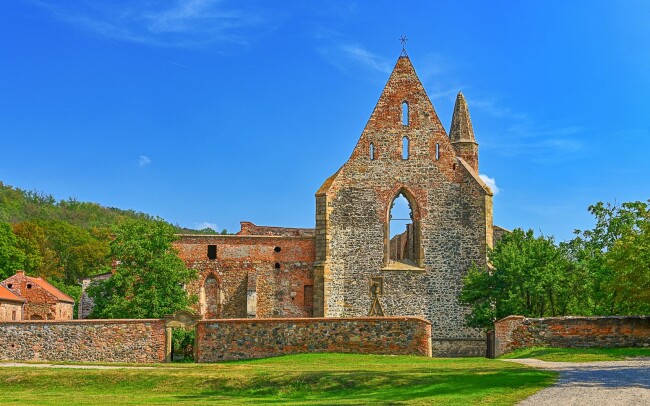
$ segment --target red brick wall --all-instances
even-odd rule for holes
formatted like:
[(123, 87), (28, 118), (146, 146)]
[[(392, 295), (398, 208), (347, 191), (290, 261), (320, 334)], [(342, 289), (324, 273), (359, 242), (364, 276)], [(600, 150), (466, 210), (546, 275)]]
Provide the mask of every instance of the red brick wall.
[(646, 346), (650, 345), (650, 316), (576, 317), (534, 318), (527, 318), (520, 316), (510, 316), (495, 322), (496, 356), (504, 354), (516, 349), (540, 346), (578, 348), (595, 347), (625, 347)]
[(211, 362), (228, 360), (258, 358), (297, 353), (322, 352), (332, 352), (431, 356), (431, 324), (424, 319), (413, 317), (382, 318), (335, 318), (297, 319), (262, 319), (216, 320), (202, 321), (197, 324), (197, 362)]
[(165, 320), (143, 319), (141, 320), (89, 320), (0, 322), (0, 361), (70, 361), (93, 362), (135, 362), (144, 363), (165, 362)]
[[(188, 286), (188, 293), (198, 295), (202, 300), (194, 309), (197, 313), (210, 318), (247, 318), (247, 291), (251, 289), (256, 291), (257, 303), (256, 317), (308, 317), (312, 315), (312, 303), (306, 303), (304, 298), (305, 286), (313, 286), (314, 238), (307, 236), (279, 236), (209, 235), (203, 236), (183, 235), (174, 245), (187, 266), (199, 270), (199, 279)], [(208, 245), (217, 245), (217, 259), (209, 259), (207, 255)], [(217, 281), (218, 287), (205, 289), (205, 280), (212, 275)], [(208, 311), (208, 305), (213, 302), (214, 295), (218, 295), (218, 303), (215, 309)], [(279, 247), (280, 251), (276, 252), (275, 247)]]

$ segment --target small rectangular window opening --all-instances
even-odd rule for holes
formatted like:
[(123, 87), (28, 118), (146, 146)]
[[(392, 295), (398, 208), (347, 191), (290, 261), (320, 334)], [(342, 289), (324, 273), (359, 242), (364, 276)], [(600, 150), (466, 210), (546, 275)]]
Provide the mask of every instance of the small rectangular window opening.
[(440, 156), (440, 152), (439, 143), (436, 143), (435, 150), (435, 159), (438, 160), (439, 160)]
[(12, 313), (12, 320), (15, 321), (17, 317), (17, 314), (15, 310), (13, 310)]
[(370, 160), (375, 160), (375, 148), (374, 143), (370, 143)]
[(213, 260), (217, 258), (217, 246), (215, 245), (208, 245), (207, 255), (209, 259)]

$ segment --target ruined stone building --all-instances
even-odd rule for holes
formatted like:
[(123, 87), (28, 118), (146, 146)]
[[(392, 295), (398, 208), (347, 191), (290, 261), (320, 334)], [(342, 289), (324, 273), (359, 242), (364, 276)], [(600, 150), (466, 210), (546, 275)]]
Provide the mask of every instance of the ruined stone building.
[[(316, 223), (314, 229), (264, 227), (244, 222), (237, 235), (182, 235), (174, 245), (187, 266), (199, 270), (200, 278), (187, 288), (200, 298), (195, 310), (205, 318), (340, 317), (419, 315), (432, 323), (434, 354), (481, 355), (486, 345), (479, 331), (465, 327), (464, 316), (467, 310), (457, 302), (463, 277), (473, 263), (481, 266), (486, 264), (486, 253), (493, 241), (492, 192), (479, 177), (479, 156), (467, 105), (462, 93), (458, 93), (449, 134), (445, 130), (408, 57), (400, 56), (371, 116), (349, 159), (316, 192)], [(406, 200), (410, 209), (405, 226), (398, 227), (391, 215), (397, 198)]]
[[(175, 244), (187, 265), (200, 270), (201, 277), (189, 290), (199, 295), (198, 312), (206, 317), (361, 317), (371, 313), (379, 315), (416, 315), (431, 321), (435, 348), (442, 353), (470, 353), (483, 351), (484, 346), (480, 332), (464, 327), (465, 310), (457, 301), (463, 278), (472, 263), (485, 266), (487, 248), (493, 244), (492, 193), (479, 177), (478, 145), (475, 139), (467, 105), (462, 93), (458, 93), (449, 135), (445, 130), (408, 57), (401, 55), (361, 136), (348, 161), (320, 187), (316, 194), (316, 229), (295, 229), (257, 226), (245, 222), (237, 236), (184, 236)], [(408, 199), (411, 220), (402, 234), (391, 233), (391, 208), (398, 195)], [(371, 311), (375, 297), (380, 304)]]
[(0, 284), (16, 296), (25, 300), (21, 303), (22, 309), (22, 317), (15, 320), (71, 320), (73, 317), (74, 299), (62, 292), (42, 278), (38, 277), (30, 277), (25, 275), (24, 271), (18, 270), (16, 274), (4, 280)]

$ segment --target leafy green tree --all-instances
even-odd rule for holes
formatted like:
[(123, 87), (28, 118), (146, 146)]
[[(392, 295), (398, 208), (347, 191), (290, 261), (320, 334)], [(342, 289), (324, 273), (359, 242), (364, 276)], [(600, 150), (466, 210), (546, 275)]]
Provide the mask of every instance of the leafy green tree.
[(3, 280), (14, 274), (16, 270), (22, 269), (25, 261), (25, 257), (23, 253), (18, 247), (18, 241), (12, 230), (11, 226), (7, 223), (0, 223), (0, 280)]
[(66, 222), (57, 220), (44, 220), (37, 223), (45, 230), (49, 248), (56, 252), (58, 260), (57, 266), (59, 270), (56, 276), (68, 285), (77, 284), (80, 278), (98, 273), (108, 264), (109, 238), (98, 239), (92, 235), (90, 231)]
[(630, 215), (634, 219), (627, 222), (632, 225), (626, 229), (621, 238), (615, 241), (605, 255), (605, 266), (611, 270), (612, 276), (606, 285), (617, 299), (616, 308), (618, 314), (650, 314), (650, 211), (647, 204), (640, 202), (624, 203), (618, 213), (624, 211), (626, 216)]
[(515, 229), (512, 233), (506, 234), (489, 253), (490, 269), (486, 270), (473, 266), (464, 279), (464, 286), (459, 296), (460, 302), (471, 306), (471, 310), (467, 317), (468, 326), (489, 328), (495, 320), (514, 314), (533, 317), (564, 315), (574, 306), (577, 299), (576, 295), (579, 291), (577, 275), (565, 252), (555, 244), (553, 238), (543, 236), (535, 237), (532, 230)]
[(628, 314), (634, 311), (633, 299), (627, 296), (628, 289), (624, 288), (634, 281), (643, 279), (644, 272), (650, 267), (650, 262), (634, 251), (638, 248), (642, 252), (645, 239), (644, 227), (647, 227), (648, 217), (648, 203), (638, 201), (625, 203), (619, 206), (600, 202), (589, 207), (589, 212), (595, 216), (596, 223), (593, 229), (583, 231), (575, 230), (576, 237), (565, 245), (572, 259), (583, 275), (583, 285), (590, 293), (583, 303), (583, 310), (578, 314), (593, 315), (605, 315)]
[(114, 229), (115, 238), (110, 242), (110, 254), (117, 264), (111, 278), (91, 286), (88, 293), (96, 301), (91, 317), (96, 318), (158, 318), (181, 309), (186, 309), (197, 299), (188, 295), (183, 287), (197, 277), (197, 271), (185, 267), (172, 245), (175, 238), (175, 228), (162, 220), (148, 221), (127, 218)]
[(27, 274), (37, 276), (43, 277), (47, 279), (56, 278), (60, 278), (62, 275), (60, 271), (58, 255), (49, 245), (45, 231), (39, 224), (33, 221), (26, 221), (13, 225), (13, 231), (17, 238), (18, 246), (23, 252), (25, 256), (25, 262), (24, 269)]

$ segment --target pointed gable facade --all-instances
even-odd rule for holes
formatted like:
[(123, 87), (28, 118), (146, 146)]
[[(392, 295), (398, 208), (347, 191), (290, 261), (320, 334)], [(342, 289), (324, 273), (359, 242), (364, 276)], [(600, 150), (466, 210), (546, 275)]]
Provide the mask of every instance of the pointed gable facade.
[[(421, 316), (432, 322), (434, 352), (437, 345), (441, 353), (469, 354), (484, 351), (484, 341), (479, 331), (465, 327), (464, 318), (467, 310), (458, 303), (457, 296), (462, 286), (462, 278), (472, 264), (485, 265), (487, 248), (492, 242), (492, 193), (478, 176), (478, 151), (464, 98), (457, 103), (452, 123), (452, 133), (460, 135), (456, 140), (448, 136), (408, 57), (402, 55), (397, 63), (362, 134), (349, 159), (316, 193), (316, 260), (314, 266), (314, 315), (329, 317), (367, 317), (375, 301), (379, 301), (383, 314), (387, 316)], [(401, 239), (393, 237), (395, 224), (390, 215), (398, 195), (407, 199), (410, 211), (410, 221)], [(399, 256), (392, 254), (401, 250), (390, 246), (395, 239), (411, 246)]]

